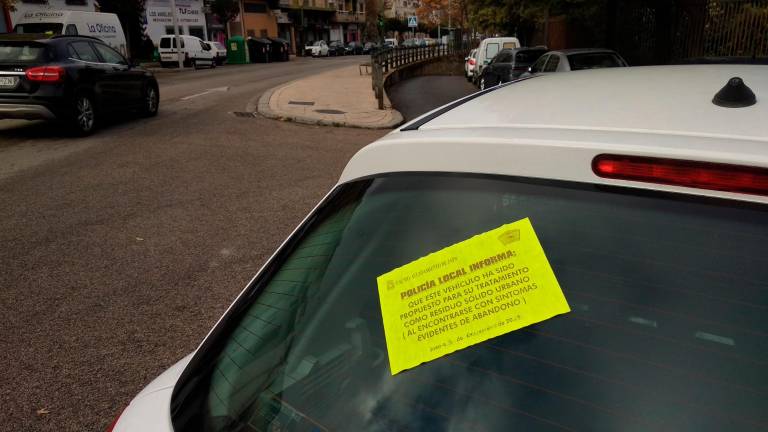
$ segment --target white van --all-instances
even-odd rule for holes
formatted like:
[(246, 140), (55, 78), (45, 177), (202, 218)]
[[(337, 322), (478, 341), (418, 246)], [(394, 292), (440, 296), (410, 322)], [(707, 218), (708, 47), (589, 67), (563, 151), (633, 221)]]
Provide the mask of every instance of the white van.
[[(192, 67), (197, 68), (201, 66), (206, 66), (212, 68), (216, 68), (215, 54), (210, 45), (198, 37), (187, 35), (179, 35), (180, 47), (185, 67)], [(160, 38), (159, 50), (160, 58), (162, 67), (171, 67), (178, 64), (178, 56), (176, 46), (175, 35), (165, 35)]]
[(125, 35), (119, 20), (117, 14), (77, 11), (63, 11), (50, 10), (46, 11), (27, 11), (18, 20), (14, 28), (14, 33), (50, 33), (58, 35), (78, 35), (95, 37), (101, 40), (125, 56), (129, 57)]
[(515, 37), (494, 37), (492, 38), (487, 38), (481, 41), (476, 54), (476, 65), (473, 72), (473, 81), (476, 82), (478, 80), (482, 73), (483, 68), (490, 63), (493, 58), (500, 50), (510, 48), (520, 48), (520, 41)]

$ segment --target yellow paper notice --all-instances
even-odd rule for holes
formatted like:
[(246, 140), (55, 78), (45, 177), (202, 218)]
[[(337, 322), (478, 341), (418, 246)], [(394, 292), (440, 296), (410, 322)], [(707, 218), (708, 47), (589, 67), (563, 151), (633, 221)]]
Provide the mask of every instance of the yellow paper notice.
[(377, 281), (391, 371), (393, 375), (410, 368), (495, 337), (570, 311), (568, 304), (528, 218), (480, 234), (428, 255), (378, 277)]

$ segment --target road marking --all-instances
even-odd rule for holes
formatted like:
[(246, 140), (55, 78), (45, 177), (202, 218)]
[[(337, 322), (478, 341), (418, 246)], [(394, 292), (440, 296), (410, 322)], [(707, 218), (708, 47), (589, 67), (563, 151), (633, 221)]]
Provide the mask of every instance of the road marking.
[(210, 89), (201, 93), (195, 94), (181, 98), (182, 102), (188, 100), (209, 94), (215, 92), (225, 92), (229, 90), (229, 86), (224, 86), (226, 87), (221, 87)]

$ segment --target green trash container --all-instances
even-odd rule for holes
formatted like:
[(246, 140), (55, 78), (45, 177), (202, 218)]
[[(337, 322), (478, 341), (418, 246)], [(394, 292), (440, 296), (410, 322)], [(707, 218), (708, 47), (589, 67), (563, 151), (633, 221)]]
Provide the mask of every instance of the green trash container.
[(227, 60), (228, 64), (246, 64), (246, 50), (244, 38), (240, 36), (235, 36), (227, 40)]

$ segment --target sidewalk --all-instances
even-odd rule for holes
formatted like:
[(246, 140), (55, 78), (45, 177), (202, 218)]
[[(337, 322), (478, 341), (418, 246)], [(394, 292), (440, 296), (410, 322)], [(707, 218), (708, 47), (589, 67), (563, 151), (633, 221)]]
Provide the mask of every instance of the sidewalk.
[[(377, 101), (371, 86), (371, 75), (360, 75), (358, 65), (338, 69), (291, 82), (267, 91), (259, 99), (257, 108), (259, 113), (269, 118), (321, 125), (381, 129), (395, 127), (403, 122), (403, 117), (398, 111), (391, 108), (388, 100), (385, 101), (386, 110), (377, 110)], [(249, 111), (253, 111), (249, 106)]]

